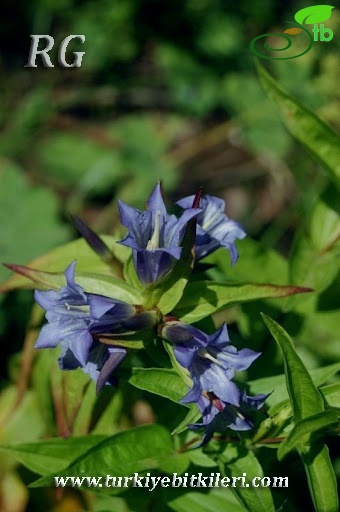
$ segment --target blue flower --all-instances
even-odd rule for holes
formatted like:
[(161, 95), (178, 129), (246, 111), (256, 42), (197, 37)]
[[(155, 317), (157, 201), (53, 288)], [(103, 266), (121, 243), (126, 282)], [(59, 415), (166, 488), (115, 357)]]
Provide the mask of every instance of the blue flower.
[(174, 261), (180, 258), (182, 249), (181, 245), (188, 221), (198, 214), (201, 210), (194, 208), (188, 207), (179, 219), (174, 215), (168, 215), (161, 193), (160, 185), (158, 183), (150, 196), (147, 203), (148, 210), (141, 211), (130, 206), (118, 200), (121, 220), (122, 224), (129, 229), (127, 236), (118, 243), (132, 248), (133, 259), (137, 274), (141, 282), (145, 284), (154, 283), (166, 275), (172, 268)]
[(225, 324), (211, 336), (194, 327), (180, 322), (167, 322), (162, 330), (162, 336), (174, 343), (174, 354), (180, 365), (187, 369), (193, 382), (193, 386), (181, 401), (183, 403), (198, 402), (202, 392), (213, 392), (220, 400), (238, 407), (240, 406), (241, 394), (236, 384), (231, 381), (236, 371), (246, 370), (261, 353), (245, 348), (238, 351), (230, 342), (227, 329)]
[(70, 349), (67, 342), (61, 342), (61, 345), (63, 352), (58, 361), (60, 369), (65, 370), (73, 370), (79, 367), (81, 367), (84, 373), (88, 374), (93, 381), (97, 383), (96, 389), (97, 393), (101, 390), (104, 385), (116, 384), (117, 379), (111, 374), (115, 369), (123, 360), (126, 357), (127, 353), (126, 349), (119, 347), (114, 347), (103, 344), (93, 340), (88, 356), (86, 365), (83, 368)]
[[(228, 249), (230, 253), (232, 265), (236, 262), (238, 257), (238, 253), (234, 242), (237, 239), (243, 239), (246, 235), (240, 224), (231, 219), (224, 213), (225, 209), (225, 202), (221, 199), (214, 196), (204, 195), (201, 199), (200, 203), (201, 213), (198, 214), (197, 219), (196, 241), (195, 254), (197, 260), (201, 259), (221, 247)], [(185, 209), (191, 206), (194, 196), (188, 196), (178, 201), (176, 204)]]
[[(93, 336), (105, 333), (113, 333), (128, 326), (129, 319), (134, 317), (136, 310), (134, 306), (121, 301), (94, 294), (85, 293), (83, 289), (75, 283), (75, 261), (67, 267), (65, 273), (67, 284), (58, 291), (51, 290), (47, 291), (35, 291), (35, 299), (46, 312), (46, 318), (48, 322), (42, 329), (34, 348), (43, 348), (56, 347), (60, 342), (63, 353), (59, 361), (61, 369), (72, 369), (80, 366), (92, 374), (91, 363), (96, 364), (99, 369), (97, 354), (94, 350), (94, 340)], [(107, 347), (106, 352), (102, 351), (102, 357), (107, 358)]]
[(189, 428), (194, 430), (200, 428), (204, 428), (204, 434), (201, 442), (199, 446), (206, 444), (212, 437), (215, 432), (223, 432), (227, 428), (236, 431), (246, 431), (253, 428), (253, 423), (249, 415), (252, 411), (261, 409), (265, 401), (269, 395), (265, 394), (260, 394), (249, 398), (245, 391), (240, 394), (240, 403), (238, 407), (232, 404), (220, 400), (211, 393), (206, 393), (206, 396), (201, 395), (198, 401), (198, 405), (202, 414), (202, 423), (189, 424)]

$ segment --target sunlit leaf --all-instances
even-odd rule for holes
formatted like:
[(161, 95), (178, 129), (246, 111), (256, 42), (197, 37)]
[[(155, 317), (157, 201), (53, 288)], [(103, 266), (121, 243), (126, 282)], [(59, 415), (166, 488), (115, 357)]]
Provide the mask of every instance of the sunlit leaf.
[(280, 445), (278, 451), (278, 456), (279, 460), (285, 457), (291, 450), (298, 448), (303, 448), (304, 441), (309, 438), (311, 434), (313, 434), (319, 430), (327, 428), (338, 423), (336, 411), (323, 411), (319, 413), (301, 420), (294, 425), (293, 429)]
[[(112, 271), (108, 265), (104, 263), (101, 259), (87, 244), (84, 239), (78, 239), (64, 245), (60, 246), (41, 256), (37, 257), (26, 264), (27, 267), (46, 272), (55, 272), (62, 273), (72, 261), (77, 260), (76, 272), (94, 272), (99, 274), (112, 275)], [(16, 289), (23, 288), (31, 289), (36, 287), (32, 283), (31, 279), (22, 275), (13, 275), (6, 281), (0, 285), (0, 292), (4, 292)], [(112, 237), (108, 236), (102, 236), (104, 241), (110, 248), (115, 243)], [(11, 263), (9, 260), (7, 263)]]
[(215, 451), (214, 445), (209, 445), (205, 448), (205, 452), (214, 460), (218, 462), (220, 470), (229, 478), (236, 477), (245, 476), (245, 481), (247, 485), (238, 485), (232, 489), (241, 503), (245, 511), (252, 512), (274, 512), (275, 510), (272, 494), (269, 487), (256, 486), (252, 486), (250, 482), (255, 478), (256, 485), (263, 476), (263, 470), (259, 461), (253, 452), (240, 444), (237, 445), (228, 443), (222, 454), (220, 449)]
[(338, 134), (335, 133), (332, 128), (315, 115), (313, 111), (302, 105), (289, 94), (265, 69), (258, 61), (256, 64), (260, 80), (269, 97), (276, 102), (282, 117), (284, 123), (292, 135), (309, 150), (326, 169), (331, 179), (339, 186), (340, 180), (340, 140)]
[[(109, 275), (78, 273), (77, 270), (75, 279), (77, 284), (83, 288), (85, 292), (97, 294), (131, 303), (139, 303), (141, 298), (137, 290), (121, 279)], [(6, 265), (21, 276), (30, 280), (31, 282), (30, 286), (25, 285), (25, 288), (52, 289), (58, 289), (66, 284), (66, 279), (64, 273), (54, 273), (37, 270), (29, 267), (16, 265)], [(6, 288), (6, 282), (3, 287)], [(14, 277), (11, 282), (13, 283)]]
[(173, 467), (170, 466), (170, 461), (175, 461), (175, 454), (173, 446), (173, 441), (168, 431), (163, 426), (155, 425), (146, 425), (124, 431), (107, 438), (94, 446), (91, 443), (89, 436), (87, 451), (72, 463), (53, 475), (43, 477), (31, 484), (31, 487), (39, 487), (54, 484), (54, 476), (94, 475), (101, 476), (105, 479), (106, 475), (117, 476), (129, 476), (136, 472), (140, 472), (162, 466), (162, 471), (166, 470), (165, 466), (167, 460), (169, 463), (169, 471), (171, 474)]
[(196, 322), (226, 307), (241, 303), (260, 299), (271, 298), (280, 298), (289, 296), (298, 293), (303, 293), (313, 291), (310, 289), (297, 286), (283, 286), (267, 284), (235, 284), (221, 283), (210, 281), (198, 281), (189, 283), (184, 291), (183, 296), (174, 309), (173, 314), (180, 319), (189, 323)]
[(171, 510), (178, 512), (192, 512), (198, 510), (201, 512), (212, 512), (232, 510), (234, 512), (245, 512), (243, 507), (229, 489), (214, 489), (207, 494), (196, 492), (188, 492), (181, 496), (171, 500), (168, 504)]
[[(338, 498), (336, 480), (334, 472), (326, 445), (319, 439), (312, 437), (311, 426), (306, 420), (310, 419), (314, 424), (315, 428), (327, 426), (335, 421), (335, 415), (331, 413), (324, 414), (325, 404), (321, 394), (314, 385), (308, 372), (295, 350), (291, 339), (284, 329), (277, 323), (267, 316), (262, 314), (263, 319), (272, 335), (280, 347), (283, 354), (287, 387), (293, 409), (295, 426), (299, 425), (297, 434), (293, 432), (290, 437), (286, 438), (288, 449), (295, 446), (301, 457), (305, 467), (309, 488), (316, 510), (323, 512), (336, 512), (338, 508)], [(328, 483), (324, 486), (320, 485), (320, 481)], [(283, 454), (288, 453), (283, 445)], [(301, 438), (299, 432), (303, 434)]]
[(92, 436), (74, 437), (66, 439), (60, 438), (54, 438), (33, 443), (22, 443), (7, 445), (1, 445), (0, 449), (14, 455), (17, 460), (32, 471), (41, 475), (47, 475), (54, 471), (59, 471), (68, 464), (69, 464), (85, 451), (96, 445), (105, 439), (106, 436), (100, 436)]
[(294, 421), (296, 422), (309, 416), (312, 416), (324, 410), (324, 402), (320, 393), (314, 385), (312, 380), (302, 361), (296, 352), (292, 341), (286, 331), (276, 322), (266, 315), (262, 314), (263, 319), (272, 335), (277, 342), (283, 354), (287, 388), (292, 404), (294, 415)]
[[(133, 368), (130, 370), (122, 369), (118, 369), (116, 374), (138, 388), (168, 398), (176, 403), (187, 393), (188, 389), (186, 385), (176, 372), (176, 370), (160, 368)], [(182, 404), (188, 407), (188, 404)]]
[[(285, 379), (285, 375), (281, 374), (263, 378), (261, 378), (248, 382), (250, 393), (255, 394), (268, 392), (268, 390), (273, 390), (273, 393), (267, 399), (266, 403), (272, 406), (288, 399), (288, 394)], [(340, 363), (335, 363), (319, 368), (312, 369), (309, 373), (315, 386), (318, 387), (325, 383), (340, 371)]]

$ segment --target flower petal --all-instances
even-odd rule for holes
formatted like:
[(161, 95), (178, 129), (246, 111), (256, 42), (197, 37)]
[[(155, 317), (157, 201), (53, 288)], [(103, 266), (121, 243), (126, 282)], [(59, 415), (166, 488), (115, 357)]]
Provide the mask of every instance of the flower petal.
[(53, 324), (47, 324), (42, 327), (39, 335), (37, 340), (34, 346), (36, 348), (52, 348), (56, 347), (61, 340), (62, 335), (59, 329)]
[(160, 183), (158, 182), (151, 194), (150, 195), (147, 204), (149, 210), (154, 210), (154, 211), (158, 210), (162, 212), (162, 213), (166, 215), (167, 213), (163, 198), (162, 196)]
[[(225, 348), (216, 355), (217, 360), (223, 363), (223, 368), (233, 368), (234, 370), (241, 371), (248, 369), (249, 367), (261, 354), (260, 352), (256, 352), (250, 349), (246, 348), (242, 349), (238, 352), (234, 347), (230, 346)], [(235, 351), (231, 351), (231, 347), (235, 349)]]
[(96, 387), (97, 394), (103, 387), (106, 383), (112, 372), (114, 371), (127, 355), (127, 351), (123, 348), (109, 347), (109, 355), (102, 368), (99, 374)]
[(86, 365), (90, 348), (93, 342), (93, 338), (87, 330), (81, 330), (73, 332), (69, 340), (65, 340), (69, 343), (69, 347), (72, 351), (74, 355), (79, 362), (81, 366), (85, 367)]

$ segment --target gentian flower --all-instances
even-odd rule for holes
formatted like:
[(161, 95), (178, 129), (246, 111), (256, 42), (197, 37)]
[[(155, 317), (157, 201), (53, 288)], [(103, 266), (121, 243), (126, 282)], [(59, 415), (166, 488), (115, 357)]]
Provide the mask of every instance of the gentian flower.
[[(62, 354), (59, 359), (59, 365), (61, 369), (73, 369), (79, 366), (93, 377), (101, 368), (112, 353), (108, 347), (100, 348), (98, 342), (94, 342), (94, 336), (106, 333), (113, 333), (129, 327), (129, 319), (136, 326), (136, 309), (133, 305), (114, 299), (94, 294), (86, 293), (80, 286), (75, 283), (75, 268), (76, 260), (67, 267), (65, 273), (67, 284), (58, 291), (51, 290), (45, 291), (35, 291), (35, 299), (46, 311), (46, 318), (48, 322), (42, 329), (34, 348), (44, 348), (55, 347), (60, 343), (62, 350)], [(121, 355), (123, 349), (119, 349)]]
[(68, 346), (66, 342), (61, 342), (61, 346), (63, 350), (62, 354), (58, 359), (60, 369), (65, 370), (72, 370), (81, 367), (84, 373), (88, 374), (93, 381), (97, 383), (97, 394), (105, 384), (112, 385), (117, 383), (117, 379), (111, 374), (114, 370), (122, 361), (126, 357), (127, 353), (125, 348), (108, 346), (97, 341), (94, 341), (90, 348), (86, 365), (82, 367)]
[(194, 327), (180, 322), (167, 322), (162, 330), (162, 337), (174, 343), (174, 354), (180, 365), (187, 369), (193, 382), (193, 386), (181, 401), (183, 403), (198, 402), (203, 391), (214, 393), (220, 400), (238, 407), (240, 406), (241, 394), (236, 384), (231, 381), (236, 371), (246, 370), (261, 353), (245, 348), (238, 351), (230, 342), (227, 329), (225, 324), (213, 334), (209, 335)]
[(148, 199), (146, 211), (141, 211), (130, 206), (118, 200), (121, 220), (122, 224), (129, 229), (127, 236), (118, 243), (132, 248), (133, 260), (137, 274), (141, 282), (145, 284), (154, 283), (166, 275), (171, 269), (175, 260), (180, 258), (182, 249), (181, 245), (188, 221), (202, 210), (188, 207), (179, 219), (174, 215), (169, 215), (166, 210), (164, 202), (161, 194), (160, 183), (155, 188)]
[(260, 409), (269, 395), (265, 394), (260, 394), (249, 398), (245, 391), (240, 394), (240, 403), (238, 407), (218, 399), (212, 393), (207, 393), (206, 396), (201, 395), (198, 401), (198, 405), (202, 414), (202, 423), (189, 424), (189, 428), (194, 430), (200, 428), (204, 428), (204, 434), (201, 442), (199, 446), (206, 444), (212, 437), (215, 432), (223, 432), (227, 428), (236, 431), (246, 431), (253, 428), (253, 423), (249, 416), (251, 412)]
[[(198, 214), (197, 221), (195, 255), (197, 260), (201, 259), (210, 254), (214, 251), (221, 247), (228, 249), (230, 253), (232, 265), (236, 262), (238, 257), (238, 253), (234, 242), (237, 239), (243, 239), (246, 235), (240, 224), (230, 218), (224, 213), (225, 209), (225, 202), (221, 199), (214, 196), (204, 195), (201, 199), (200, 203), (201, 213)], [(194, 196), (188, 196), (178, 201), (176, 204), (185, 209), (191, 206)]]

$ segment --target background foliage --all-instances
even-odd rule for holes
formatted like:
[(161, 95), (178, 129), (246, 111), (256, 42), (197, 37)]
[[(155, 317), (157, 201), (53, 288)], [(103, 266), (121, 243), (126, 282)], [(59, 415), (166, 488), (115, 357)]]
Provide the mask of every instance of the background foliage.
[[(220, 281), (295, 284), (314, 288), (317, 293), (280, 300), (264, 300), (231, 307), (213, 316), (216, 326), (227, 320), (233, 342), (264, 352), (246, 375), (252, 393), (276, 389), (268, 403), (274, 416), (284, 413), (274, 407), (288, 397), (285, 385), (274, 377), (283, 373), (283, 357), (260, 315), (260, 310), (280, 322), (293, 338), (297, 352), (311, 374), (319, 371), (316, 385), (324, 385), (329, 404), (339, 408), (339, 384), (335, 376), (339, 359), (339, 238), (340, 232), (338, 184), (340, 160), (333, 135), (310, 114), (308, 107), (339, 133), (339, 66), (340, 10), (334, 9), (329, 24), (335, 35), (331, 44), (316, 44), (309, 53), (298, 59), (266, 63), (276, 82), (261, 69), (257, 75), (248, 42), (260, 33), (278, 30), (304, 3), (266, 1), (229, 3), (219, 0), (154, 1), (120, 0), (77, 1), (38, 0), (17, 3), (14, 16), (12, 2), (4, 0), (0, 28), (1, 107), (0, 112), (0, 252), (2, 261), (23, 264), (76, 237), (69, 218), (70, 211), (82, 217), (97, 231), (115, 235), (119, 229), (116, 202), (117, 197), (140, 208), (157, 180), (162, 179), (168, 198), (176, 200), (203, 185), (205, 192), (225, 198), (229, 215), (240, 221), (251, 238), (238, 243), (240, 260), (232, 270), (223, 252), (211, 256), (209, 275)], [(50, 370), (56, 355), (35, 353), (31, 348), (41, 313), (33, 308), (32, 292), (20, 290), (0, 296), (1, 377), (0, 418), (1, 444), (28, 443), (63, 433), (56, 419), (59, 404), (72, 395), (66, 414), (73, 424), (73, 435), (81, 436), (91, 432), (90, 441), (97, 445), (104, 435), (132, 435), (125, 431), (143, 424), (150, 439), (158, 438), (172, 455), (168, 433), (184, 418), (182, 407), (153, 395), (139, 384), (136, 374), (115, 393), (107, 389), (96, 403), (93, 388), (81, 372), (76, 376)], [(5, 450), (0, 453), (0, 503), (4, 512), (103, 510), (153, 510), (151, 492), (140, 490), (120, 496), (89, 495), (67, 489), (60, 497), (55, 489), (27, 489), (46, 467), (57, 472), (64, 467), (68, 452), (57, 445), (39, 460), (21, 450), (19, 456)], [(290, 476), (290, 489), (274, 492), (275, 507), (290, 510), (313, 510), (302, 463), (296, 450), (279, 462), (271, 446), (262, 446), (256, 453), (263, 469), (250, 460), (255, 474)], [(203, 496), (196, 492), (171, 494), (165, 488), (158, 498), (169, 510), (186, 511), (200, 504), (201, 510), (244, 509), (230, 492), (214, 490)], [(61, 69), (57, 64), (57, 45), (68, 34), (86, 34), (86, 51), (81, 68)], [(26, 69), (31, 34), (51, 34), (55, 39), (52, 68)], [(205, 466), (208, 474), (217, 468), (214, 458), (192, 452), (165, 461), (155, 460), (155, 468), (195, 473), (195, 464)], [(340, 477), (340, 459), (336, 457), (337, 438), (329, 435), (328, 444), (336, 475)], [(116, 458), (109, 469), (128, 474), (128, 467), (119, 468)], [(157, 445), (146, 444), (147, 456), (157, 455)], [(232, 460), (233, 451), (220, 455), (219, 463)], [(63, 271), (68, 261), (57, 260), (55, 270)], [(1, 282), (11, 274), (4, 266), (0, 270)], [(149, 364), (136, 353), (136, 367)], [(251, 510), (261, 510), (254, 496)], [(272, 423), (267, 434), (276, 435)], [(131, 453), (120, 455), (128, 463)], [(189, 441), (182, 432), (179, 442)], [(241, 470), (228, 465), (237, 475)]]

